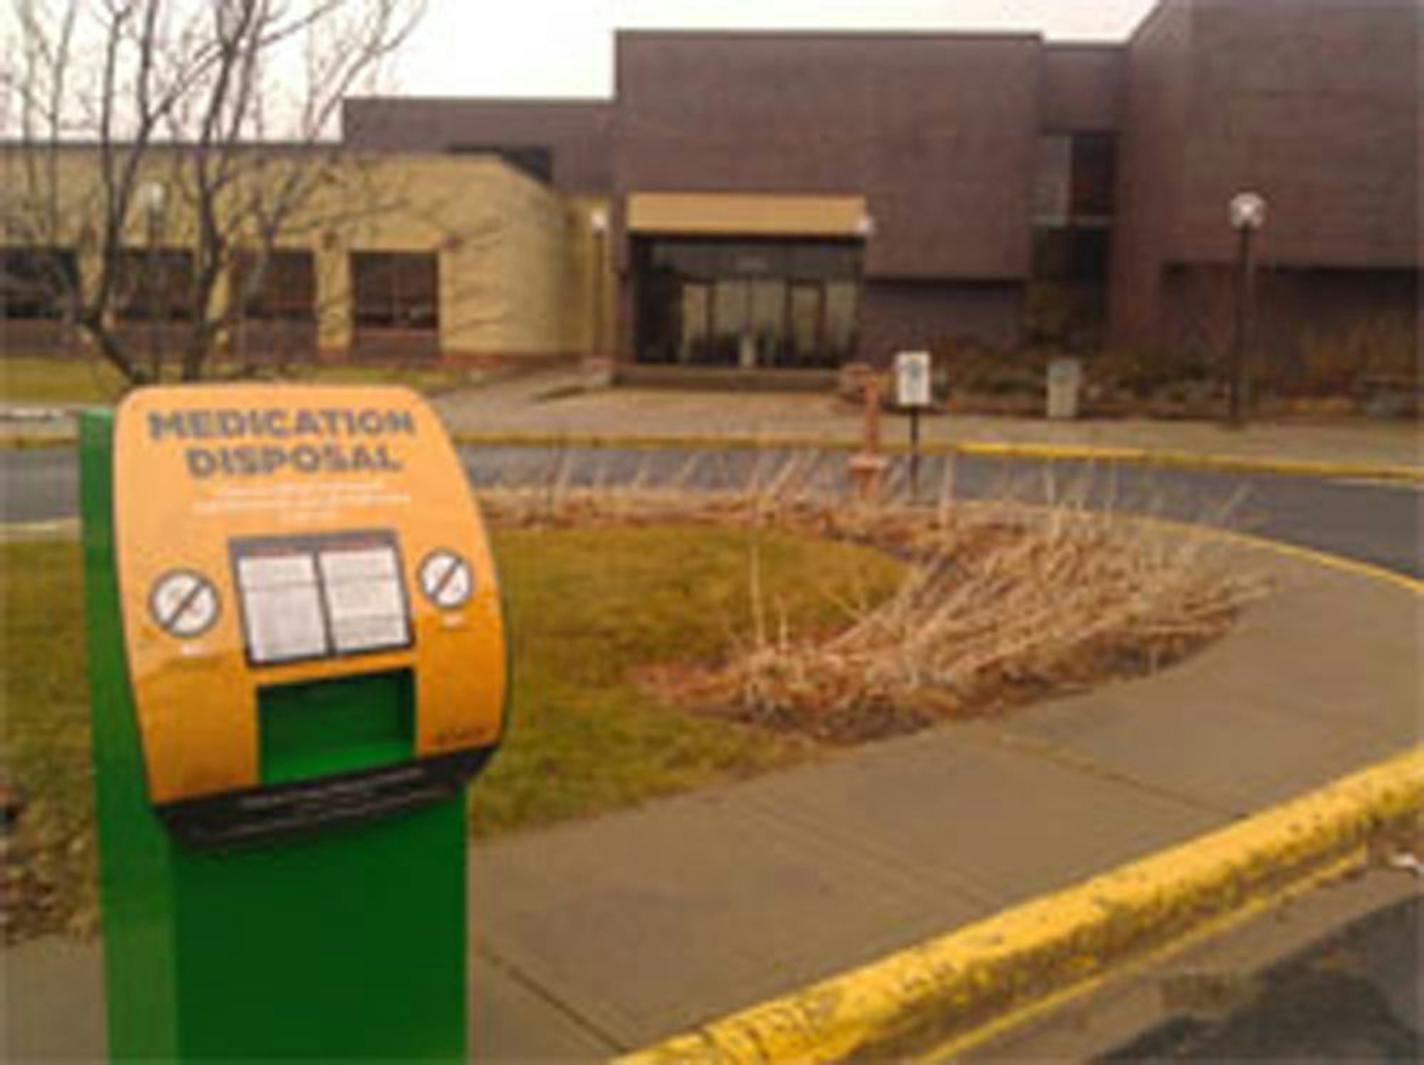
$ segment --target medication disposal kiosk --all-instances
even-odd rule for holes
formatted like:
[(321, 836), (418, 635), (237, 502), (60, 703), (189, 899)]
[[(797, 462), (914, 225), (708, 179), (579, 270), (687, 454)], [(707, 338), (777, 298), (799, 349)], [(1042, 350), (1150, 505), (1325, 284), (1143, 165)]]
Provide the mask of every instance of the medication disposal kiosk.
[(457, 456), (431, 408), (406, 389), (233, 385), (149, 388), (131, 393), (113, 414), (86, 415), (81, 424), (81, 483), (89, 660), (111, 1057), (117, 1060), (281, 1059), (463, 1061), (465, 1052), (465, 787), (500, 741), (508, 686), (505, 633), (496, 575), (480, 518)]

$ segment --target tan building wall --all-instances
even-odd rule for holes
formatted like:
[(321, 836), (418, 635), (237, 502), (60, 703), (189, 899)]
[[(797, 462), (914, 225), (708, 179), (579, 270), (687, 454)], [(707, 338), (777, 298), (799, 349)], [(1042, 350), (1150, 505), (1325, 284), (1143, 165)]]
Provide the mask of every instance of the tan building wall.
[(566, 206), (556, 193), (495, 159), (451, 156), (384, 156), (361, 163), (364, 172), (358, 180), (370, 190), (350, 190), (353, 201), (368, 195), (381, 199), (382, 207), (351, 226), (332, 232), (318, 248), (318, 271), (323, 291), (322, 348), (330, 352), (344, 352), (350, 345), (349, 253), (353, 251), (433, 251), (439, 255), (440, 313), (439, 338), (442, 357), (456, 361), (573, 357), (582, 350), (565, 344), (565, 337), (581, 335), (578, 308), (567, 301), (570, 230)]
[(566, 348), (599, 356), (612, 357), (614, 350), (617, 286), (611, 259), (611, 204), (606, 198), (585, 196), (568, 199), (565, 206), (567, 232), (563, 261), (566, 286), (563, 344)]
[(569, 281), (564, 265), (569, 229), (563, 204), (547, 187), (513, 173), (498, 191), (496, 224), (499, 228), (494, 308), (497, 312), (496, 340), (499, 351), (529, 356), (554, 356), (571, 354), (563, 345), (563, 318), (569, 307), (567, 300)]
[[(353, 336), (350, 260), (352, 252), (402, 251), (438, 255), (440, 355), (458, 361), (570, 358), (587, 354), (593, 347), (593, 236), (587, 220), (597, 201), (571, 201), (497, 159), (475, 156), (381, 154), (340, 159), (278, 241), (278, 248), (312, 251), (317, 285), (317, 338), (323, 358), (346, 358)], [(73, 148), (57, 154), (57, 213), (52, 242), (76, 248), (81, 274), (92, 279), (98, 265), (97, 248), (85, 235), (99, 211), (97, 158), (92, 150)], [(186, 182), (175, 157), (155, 157), (139, 182), (158, 182), (168, 189), (161, 225), (151, 236), (157, 246), (179, 248), (193, 244), (193, 218), (181, 190)], [(0, 156), (0, 172), (11, 189), (23, 184), (26, 161), (16, 148)], [(146, 248), (151, 237), (144, 213), (136, 210), (126, 230), (126, 244)], [(289, 162), (278, 157), (266, 172), (266, 180), (281, 181), (284, 166), (317, 166), (294, 156)], [(0, 237), (6, 247), (39, 242), (13, 228)], [(228, 288), (219, 284), (212, 311), (221, 312)]]

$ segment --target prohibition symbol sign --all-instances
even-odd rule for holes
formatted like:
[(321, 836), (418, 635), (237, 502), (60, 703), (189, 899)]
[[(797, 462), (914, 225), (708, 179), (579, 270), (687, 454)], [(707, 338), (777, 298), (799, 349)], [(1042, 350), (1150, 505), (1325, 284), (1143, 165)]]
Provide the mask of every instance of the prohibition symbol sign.
[(468, 562), (455, 552), (444, 549), (437, 549), (426, 556), (419, 567), (419, 580), (423, 593), (436, 606), (442, 609), (452, 609), (461, 606), (468, 601), (474, 589), (474, 581)]
[(200, 635), (211, 627), (219, 615), (219, 601), (217, 591), (208, 579), (197, 573), (187, 570), (175, 570), (164, 574), (154, 583), (149, 599), (150, 612), (158, 625), (170, 635), (181, 638), (191, 638)]

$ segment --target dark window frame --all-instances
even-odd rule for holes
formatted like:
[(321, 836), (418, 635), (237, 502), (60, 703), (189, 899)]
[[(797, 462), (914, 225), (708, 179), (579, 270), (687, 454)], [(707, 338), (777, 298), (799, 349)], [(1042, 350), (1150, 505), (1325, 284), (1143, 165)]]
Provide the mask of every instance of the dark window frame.
[[(230, 274), (230, 299), (242, 320), (257, 322), (312, 322), (316, 320), (318, 291), (314, 253), (304, 249), (278, 248), (265, 253), (239, 252), (234, 258)], [(250, 271), (256, 267), (261, 259), (261, 278), (253, 290), (248, 292)]]
[(396, 330), (438, 333), (440, 326), (440, 265), (438, 252), (406, 251), (354, 251), (350, 253), (352, 326), (357, 330)]
[(1089, 224), (1081, 225), (1070, 224), (1063, 226), (1040, 225), (1033, 228), (1032, 273), (1033, 279), (1091, 284), (1106, 284), (1111, 267), (1111, 231), (1109, 227)]
[(57, 246), (15, 246), (0, 247), (0, 319), (15, 321), (60, 321), (69, 317), (73, 299), (78, 290), (79, 279), (77, 254), (74, 249)]
[(193, 303), (196, 280), (194, 256), (191, 250), (169, 246), (148, 248), (124, 247), (114, 252), (115, 306), (117, 318), (125, 322), (189, 322), (193, 320)]
[(1041, 227), (1064, 227), (1094, 223), (1109, 224), (1116, 214), (1116, 198), (1119, 140), (1117, 133), (1104, 131), (1044, 131), (1039, 137), (1033, 209), (1035, 225)]
[(1110, 219), (1116, 215), (1116, 199), (1118, 136), (1113, 132), (1079, 132), (1072, 134), (1069, 197), (1069, 214), (1073, 220)]

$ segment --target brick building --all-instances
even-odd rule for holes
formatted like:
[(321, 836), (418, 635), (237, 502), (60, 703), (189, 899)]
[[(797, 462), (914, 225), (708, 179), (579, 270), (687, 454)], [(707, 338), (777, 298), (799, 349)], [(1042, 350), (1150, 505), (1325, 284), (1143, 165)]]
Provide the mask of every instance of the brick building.
[[(967, 339), (1001, 349), (1032, 341), (1087, 351), (1102, 346), (1220, 350), (1230, 323), (1234, 242), (1226, 211), (1232, 193), (1253, 189), (1269, 200), (1269, 220), (1260, 238), (1262, 343), (1287, 363), (1309, 337), (1377, 318), (1417, 323), (1421, 230), (1418, 209), (1424, 121), (1419, 0), (1162, 0), (1123, 44), (1052, 44), (1035, 35), (755, 32), (619, 32), (614, 97), (593, 102), (363, 97), (345, 101), (342, 132), (352, 168), (399, 209), (290, 241), (268, 284), (275, 292), (233, 336), (246, 351), (319, 350), (328, 358), (565, 359), (613, 353), (629, 377), (700, 370), (809, 375), (857, 358), (884, 362), (894, 350)], [(23, 291), (29, 252), (7, 236), (0, 250), (0, 347), (12, 351), (64, 346), (63, 309)], [(181, 231), (153, 249), (134, 233), (133, 263), (183, 272)], [(84, 151), (65, 152), (81, 200)], [(127, 310), (151, 333), (155, 309), (140, 301)], [(82, 252), (68, 268), (83, 276)]]
[(880, 360), (899, 346), (967, 336), (1003, 347), (1040, 336), (1071, 346), (1217, 344), (1234, 248), (1226, 201), (1244, 188), (1267, 196), (1271, 217), (1261, 238), (1262, 308), (1269, 342), (1288, 350), (1305, 334), (1377, 315), (1414, 317), (1418, 300), (1421, 131), (1420, 6), (1416, 0), (1163, 0), (1122, 45), (1059, 45), (1031, 35), (627, 32), (617, 34), (614, 99), (586, 103), (372, 98), (347, 101), (343, 135), (366, 149), (497, 153), (567, 194), (605, 199), (618, 302), (615, 348), (627, 363), (777, 367), (832, 366), (855, 353)]

